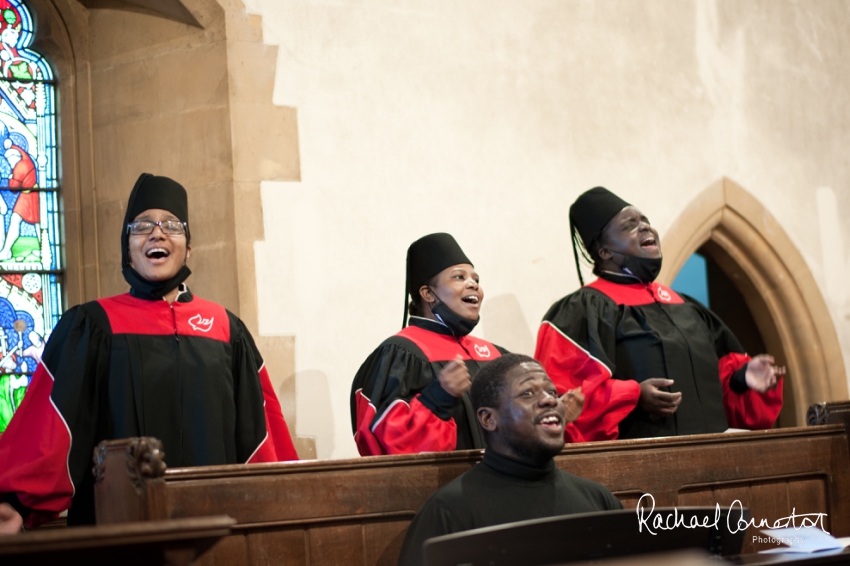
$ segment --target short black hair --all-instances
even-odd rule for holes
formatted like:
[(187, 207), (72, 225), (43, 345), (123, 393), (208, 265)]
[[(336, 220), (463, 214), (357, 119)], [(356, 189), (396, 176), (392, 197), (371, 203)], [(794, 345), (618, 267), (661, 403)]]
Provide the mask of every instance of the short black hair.
[[(424, 317), (424, 305), (421, 296), (417, 289), (416, 295), (410, 295), (410, 300), (408, 308), (408, 312), (412, 316)], [(428, 280), (425, 284), (426, 285), (431, 288), (436, 288), (439, 277), (439, 273)]]
[(504, 387), (506, 374), (513, 368), (522, 363), (532, 362), (539, 364), (537, 360), (529, 356), (521, 354), (508, 353), (501, 356), (483, 367), (477, 374), (473, 380), (470, 392), (473, 407), (476, 412), (480, 407), (500, 408), (500, 402), (499, 398)]

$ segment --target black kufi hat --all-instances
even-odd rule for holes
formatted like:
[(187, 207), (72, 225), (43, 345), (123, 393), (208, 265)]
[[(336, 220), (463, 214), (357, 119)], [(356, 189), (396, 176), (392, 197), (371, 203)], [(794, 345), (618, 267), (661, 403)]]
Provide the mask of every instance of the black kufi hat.
[[(579, 259), (579, 247), (582, 246), (589, 253), (590, 247), (601, 235), (607, 223), (624, 208), (631, 205), (604, 187), (595, 187), (580, 195), (571, 206), (569, 214), (570, 224), (570, 230), (577, 271), (581, 284), (583, 285)], [(589, 262), (594, 260), (587, 255), (582, 253)]]
[(187, 193), (183, 186), (170, 178), (143, 173), (136, 182), (130, 195), (121, 234), (122, 262), (122, 271), (125, 279), (131, 286), (134, 295), (149, 298), (161, 298), (175, 288), (187, 278), (191, 272), (185, 264), (175, 276), (167, 281), (159, 282), (149, 282), (130, 266), (128, 225), (141, 213), (150, 209), (162, 209), (172, 213), (181, 221), (186, 223), (186, 238), (188, 247), (190, 236), (188, 222), (188, 204)]
[[(410, 245), (407, 252), (406, 291), (410, 297), (416, 297), (421, 286), (434, 276), (450, 266), (461, 264), (472, 264), (451, 234), (443, 233), (436, 233), (422, 237)], [(407, 322), (407, 305), (408, 299), (406, 295), (403, 328)]]

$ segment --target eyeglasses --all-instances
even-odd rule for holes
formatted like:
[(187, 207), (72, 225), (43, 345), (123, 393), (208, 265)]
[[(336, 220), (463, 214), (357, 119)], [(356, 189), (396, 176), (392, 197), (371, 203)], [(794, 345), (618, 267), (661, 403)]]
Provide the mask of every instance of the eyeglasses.
[(156, 226), (159, 226), (162, 232), (167, 235), (183, 235), (186, 231), (187, 227), (185, 222), (174, 220), (167, 220), (163, 221), (137, 221), (127, 224), (127, 232), (132, 235), (147, 235), (151, 234)]

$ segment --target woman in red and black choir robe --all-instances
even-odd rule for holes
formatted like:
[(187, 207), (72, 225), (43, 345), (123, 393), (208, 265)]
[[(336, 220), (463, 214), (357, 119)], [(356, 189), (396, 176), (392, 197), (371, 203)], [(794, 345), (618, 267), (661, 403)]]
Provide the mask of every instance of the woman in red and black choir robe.
[[(479, 320), (479, 312), (484, 296), (475, 268), (450, 234), (439, 233), (426, 236), (410, 245), (407, 255), (407, 291), (403, 329), (383, 342), (364, 362), (354, 378), (351, 394), (351, 414), (354, 437), (361, 456), (481, 448), (485, 446), (469, 397), (471, 382), (480, 367), (499, 357), (505, 350), (486, 341), (469, 335)], [(408, 326), (407, 311), (411, 314)]]
[(598, 279), (556, 302), (545, 315), (537, 337), (536, 356), (561, 391), (581, 386), (586, 399), (581, 416), (567, 427), (567, 434), (573, 442), (722, 432), (728, 428), (759, 429), (772, 427), (781, 409), (784, 368), (776, 367), (770, 355), (748, 356), (732, 333), (715, 314), (693, 299), (655, 282), (662, 260), (659, 236), (640, 211), (601, 186), (583, 193), (570, 208), (570, 225), (574, 255), (580, 279), (579, 250), (592, 263)]
[[(472, 407), (468, 391), (479, 369), (505, 352), (502, 348), (469, 334), (477, 324), (484, 294), (473, 266), (452, 236), (444, 233), (427, 235), (410, 245), (407, 255), (407, 289), (403, 329), (383, 342), (364, 362), (354, 378), (351, 394), (351, 414), (354, 437), (361, 456), (485, 448), (485, 442)], [(568, 421), (580, 414), (584, 398), (579, 388), (564, 393)]]
[(194, 296), (184, 282), (191, 272), (185, 264), (190, 254), (187, 192), (172, 179), (142, 174), (130, 195), (121, 237), (123, 273), (131, 288), (129, 293), (93, 301), (68, 309), (53, 332), (19, 409), (0, 438), (0, 535), (17, 531), (22, 521), (31, 526), (50, 519), (69, 507), (69, 524), (94, 523), (92, 452), (101, 440), (150, 435), (163, 441), (166, 463), (171, 467), (298, 460), (264, 363), (245, 324), (222, 306)]

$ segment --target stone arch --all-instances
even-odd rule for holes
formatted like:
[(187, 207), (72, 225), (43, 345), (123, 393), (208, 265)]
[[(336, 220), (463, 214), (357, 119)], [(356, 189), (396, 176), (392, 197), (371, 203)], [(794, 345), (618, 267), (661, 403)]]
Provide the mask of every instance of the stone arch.
[(664, 236), (665, 263), (658, 281), (669, 285), (691, 254), (702, 248), (736, 284), (753, 314), (768, 350), (788, 367), (785, 389), (785, 406), (779, 422), (784, 426), (805, 425), (805, 412), (811, 404), (822, 401), (847, 399), (848, 391), (840, 343), (826, 303), (805, 261), (779, 223), (751, 194), (731, 180), (723, 178), (700, 193), (685, 209)]

